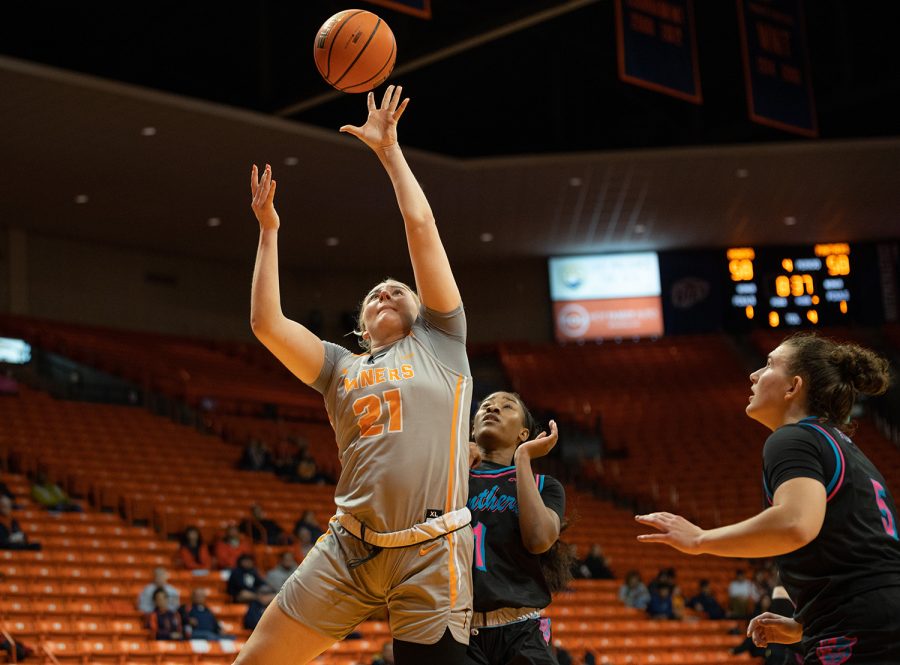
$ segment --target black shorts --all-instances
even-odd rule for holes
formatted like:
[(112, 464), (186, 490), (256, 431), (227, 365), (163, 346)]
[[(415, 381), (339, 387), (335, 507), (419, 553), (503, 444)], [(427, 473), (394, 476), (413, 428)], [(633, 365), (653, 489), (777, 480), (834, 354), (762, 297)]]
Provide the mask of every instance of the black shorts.
[(470, 665), (558, 665), (550, 644), (551, 636), (549, 619), (531, 619), (503, 626), (472, 629), (465, 664)]
[(825, 626), (816, 630), (816, 634), (803, 636), (803, 650), (805, 654), (804, 665), (839, 665), (843, 664), (894, 665), (900, 663), (900, 586), (881, 588), (857, 595), (836, 607), (824, 617), (816, 617), (815, 626)]

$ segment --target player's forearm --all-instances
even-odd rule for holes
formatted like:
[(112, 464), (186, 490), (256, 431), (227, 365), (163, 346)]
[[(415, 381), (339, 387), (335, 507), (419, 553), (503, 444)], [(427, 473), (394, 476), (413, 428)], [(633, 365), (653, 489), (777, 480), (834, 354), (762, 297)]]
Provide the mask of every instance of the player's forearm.
[(389, 176), (395, 191), (396, 198), (407, 229), (413, 231), (424, 225), (433, 225), (435, 222), (432, 210), (421, 186), (415, 177), (405, 158), (399, 145), (395, 144), (389, 148), (378, 151), (378, 156)]
[(559, 537), (559, 528), (558, 521), (554, 520), (542, 499), (538, 488), (534, 480), (534, 476), (529, 457), (523, 454), (516, 457), (517, 495), (517, 501), (519, 512), (519, 523), (523, 544), (531, 554), (539, 554), (548, 551)]
[(795, 551), (809, 542), (808, 538), (797, 518), (784, 506), (776, 505), (751, 518), (735, 524), (705, 531), (700, 535), (698, 545), (700, 553), (729, 557), (750, 558), (760, 558), (776, 556)]
[(261, 230), (257, 256), (254, 270), (251, 294), (251, 327), (257, 336), (264, 335), (278, 319), (283, 318), (280, 300), (280, 291), (278, 271), (277, 238), (278, 230)]

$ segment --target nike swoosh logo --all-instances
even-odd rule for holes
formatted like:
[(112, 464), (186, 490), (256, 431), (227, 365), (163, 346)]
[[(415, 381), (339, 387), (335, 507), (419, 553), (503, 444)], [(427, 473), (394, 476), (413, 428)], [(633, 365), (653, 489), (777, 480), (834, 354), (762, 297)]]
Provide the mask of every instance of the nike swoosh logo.
[(425, 556), (436, 547), (440, 544), (440, 540), (437, 540), (429, 545), (424, 546), (419, 549), (419, 556)]

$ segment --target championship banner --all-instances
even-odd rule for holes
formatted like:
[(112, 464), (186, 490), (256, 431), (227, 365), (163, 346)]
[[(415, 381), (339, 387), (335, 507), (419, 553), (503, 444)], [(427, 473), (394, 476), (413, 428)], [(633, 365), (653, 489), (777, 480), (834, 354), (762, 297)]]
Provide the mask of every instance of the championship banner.
[(431, 19), (431, 0), (367, 0), (370, 4), (374, 4), (422, 18), (427, 19)]
[(697, 55), (693, 0), (615, 0), (619, 76), (622, 81), (676, 97), (697, 104), (702, 104), (702, 96)]
[(818, 137), (818, 129), (812, 88), (802, 0), (737, 0), (738, 13), (749, 115), (754, 122), (810, 137)]

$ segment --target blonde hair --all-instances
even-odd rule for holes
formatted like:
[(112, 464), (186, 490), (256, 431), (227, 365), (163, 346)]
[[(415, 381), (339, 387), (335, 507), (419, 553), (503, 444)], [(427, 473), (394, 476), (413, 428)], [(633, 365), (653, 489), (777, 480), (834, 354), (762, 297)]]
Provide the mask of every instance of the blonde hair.
[(416, 292), (410, 286), (405, 283), (390, 277), (386, 277), (368, 292), (359, 305), (357, 315), (356, 329), (353, 330), (351, 334), (355, 335), (360, 346), (368, 352), (371, 348), (371, 341), (363, 336), (367, 331), (363, 317), (363, 313), (366, 303), (373, 292), (375, 292), (388, 283), (392, 283), (400, 286), (406, 289), (411, 294), (417, 305), (417, 310), (421, 308), (421, 302)]

